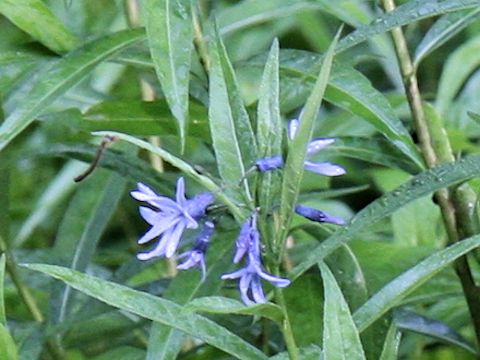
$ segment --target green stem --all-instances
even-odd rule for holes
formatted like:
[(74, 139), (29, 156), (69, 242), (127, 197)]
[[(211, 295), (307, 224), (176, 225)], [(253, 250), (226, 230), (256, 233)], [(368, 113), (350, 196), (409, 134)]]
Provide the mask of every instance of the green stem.
[(200, 57), (201, 62), (207, 75), (209, 74), (210, 66), (210, 60), (208, 52), (208, 47), (202, 32), (201, 24), (199, 19), (198, 12), (194, 4), (191, 11), (192, 13), (192, 18), (194, 34), (194, 43), (198, 53)]
[[(290, 360), (299, 360), (300, 356), (298, 348), (296, 344), (291, 324), (289, 317), (285, 300), (282, 288), (275, 288), (275, 297), (277, 305), (281, 307), (283, 314), (284, 318), (281, 325), (281, 329), (289, 356)], [(275, 265), (275, 275), (278, 276), (280, 275), (279, 267)]]
[[(401, 28), (394, 28), (392, 32), (392, 36), (403, 77), (405, 89), (423, 156), (426, 163), (429, 168), (445, 162), (452, 162), (454, 158), (446, 132), (439, 118), (426, 115), (419, 89), (415, 69), (412, 63), (405, 38)], [(435, 197), (440, 207), (450, 244), (472, 235), (476, 232), (472, 214), (473, 210), (472, 206), (476, 197), (466, 183), (454, 190), (443, 189), (435, 193)], [(476, 285), (466, 255), (456, 261), (455, 265), (469, 309), (476, 335), (477, 344), (480, 344), (480, 296), (480, 290)], [(395, 9), (394, 0), (381, 0), (386, 11), (391, 11)]]

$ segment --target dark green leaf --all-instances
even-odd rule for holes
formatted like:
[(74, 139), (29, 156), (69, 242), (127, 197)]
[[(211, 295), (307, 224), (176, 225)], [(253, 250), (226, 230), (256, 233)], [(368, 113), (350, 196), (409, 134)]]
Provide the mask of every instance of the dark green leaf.
[(54, 14), (50, 10), (44, 2), (40, 0), (2, 0), (0, 3), (0, 13), (9, 19), (14, 24), (54, 52), (61, 53), (68, 51), (74, 48), (77, 42), (76, 38)]
[(256, 315), (270, 319), (280, 324), (283, 319), (283, 314), (281, 308), (273, 303), (257, 304), (253, 306), (245, 306), (242, 302), (228, 298), (217, 296), (211, 296), (209, 297), (203, 297), (192, 300), (186, 306), (187, 309), (197, 312), (204, 312), (216, 314), (229, 314), (252, 315)]
[(323, 349), (324, 355), (327, 359), (336, 360), (350, 359), (354, 360), (366, 358), (360, 340), (359, 333), (353, 321), (351, 313), (340, 289), (333, 275), (324, 263), (319, 264), (322, 275), (324, 286), (324, 296), (325, 300), (324, 311)]
[[(303, 347), (299, 348), (299, 350), (300, 356), (302, 360), (322, 360), (323, 358), (323, 354), (322, 350), (319, 346), (315, 345), (309, 345), (311, 346)], [(269, 358), (272, 360), (290, 360), (290, 358), (288, 352), (283, 352)]]
[(5, 264), (6, 262), (5, 253), (2, 253), (0, 257), (0, 325), (2, 325), (6, 326), (6, 316), (5, 312), (4, 295), (4, 290), (5, 268)]
[(118, 360), (145, 360), (145, 351), (134, 347), (126, 346), (122, 346), (108, 351), (96, 357), (92, 358), (92, 360), (109, 360), (113, 359)]
[(334, 49), (340, 36), (340, 29), (327, 52), (313, 89), (306, 103), (299, 120), (299, 125), (295, 136), (288, 145), (288, 154), (285, 163), (280, 201), (280, 221), (281, 227), (279, 236), (280, 242), (285, 238), (290, 225), (294, 207), (296, 205), (304, 170), (304, 164), (308, 143), (312, 138), (314, 122), (317, 116), (329, 78), (334, 54)]
[(389, 310), (400, 303), (406, 296), (455, 260), (461, 256), (480, 246), (480, 235), (478, 235), (459, 242), (435, 253), (397, 277), (386, 285), (374, 295), (360, 308), (354, 313), (354, 319), (360, 331), (365, 329)]
[(69, 89), (75, 85), (85, 76), (98, 64), (107, 59), (116, 52), (144, 38), (144, 32), (141, 30), (125, 30), (96, 40), (70, 53), (63, 58), (53, 62), (35, 79), (30, 90), (24, 97), (22, 101), (6, 119), (0, 128), (0, 151), (6, 146), (39, 115), (47, 106), (60, 97)]
[(348, 225), (339, 230), (309, 253), (308, 257), (294, 268), (292, 275), (295, 278), (303, 273), (317, 262), (322, 260), (336, 249), (342, 244), (352, 239), (355, 235), (381, 220), (390, 215), (395, 211), (414, 200), (448, 186), (459, 183), (480, 175), (480, 156), (468, 156), (454, 163), (445, 164), (419, 174), (409, 181), (393, 191), (388, 193), (371, 203), (357, 214)]
[(476, 355), (478, 354), (474, 346), (456, 331), (443, 322), (431, 319), (411, 311), (402, 309), (399, 309), (394, 312), (394, 321), (399, 330), (406, 331), (410, 331), (432, 337), (453, 345), (458, 346)]
[(189, 92), (190, 69), (193, 44), (193, 33), (189, 0), (148, 0), (145, 5), (146, 21), (146, 32), (150, 50), (157, 75), (172, 113), (178, 121), (182, 150), (185, 144), (186, 128), (188, 118)]
[(414, 65), (418, 66), (425, 57), (433, 51), (442, 45), (466, 27), (477, 19), (480, 14), (480, 8), (476, 9), (446, 14), (436, 21), (434, 25), (431, 27), (415, 50)]
[(23, 265), (32, 270), (39, 271), (63, 281), (74, 288), (110, 305), (152, 320), (157, 321), (180, 330), (228, 353), (239, 358), (252, 359), (266, 359), (267, 357), (260, 351), (226, 329), (208, 319), (184, 310), (184, 308), (170, 301), (120, 285), (74, 271), (69, 269), (51, 265), (35, 264)]

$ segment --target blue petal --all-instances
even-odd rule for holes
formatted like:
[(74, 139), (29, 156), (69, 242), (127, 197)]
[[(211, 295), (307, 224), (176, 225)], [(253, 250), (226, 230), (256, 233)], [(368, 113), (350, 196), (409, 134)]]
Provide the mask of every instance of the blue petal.
[(317, 163), (309, 161), (305, 161), (304, 164), (305, 169), (313, 172), (328, 176), (337, 176), (345, 174), (346, 172), (344, 168), (338, 165), (326, 162)]
[(182, 207), (185, 206), (187, 199), (186, 201), (185, 192), (185, 186), (184, 179), (185, 178), (181, 177), (177, 180), (176, 195), (176, 201), (178, 205)]
[(264, 303), (267, 301), (264, 294), (264, 293), (259, 276), (254, 276), (254, 277), (251, 283), (251, 290), (252, 296), (255, 302), (258, 303)]
[(288, 136), (291, 141), (295, 136), (296, 135), (299, 124), (299, 122), (297, 119), (293, 119), (289, 121), (288, 128)]
[(162, 236), (165, 238), (167, 242), (165, 254), (166, 257), (169, 258), (174, 254), (178, 246), (179, 241), (186, 226), (183, 222), (179, 222), (172, 230), (172, 228)]
[(313, 140), (308, 144), (307, 151), (307, 156), (310, 156), (315, 154), (322, 149), (330, 145), (335, 142), (335, 139), (331, 138), (320, 138), (322, 139), (317, 139)]

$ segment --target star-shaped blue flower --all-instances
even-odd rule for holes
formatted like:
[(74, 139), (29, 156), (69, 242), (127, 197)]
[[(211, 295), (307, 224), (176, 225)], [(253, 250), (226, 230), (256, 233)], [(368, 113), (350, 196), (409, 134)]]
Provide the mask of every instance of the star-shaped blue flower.
[(177, 182), (176, 201), (164, 196), (159, 195), (147, 186), (141, 183), (137, 184), (138, 190), (131, 192), (131, 196), (137, 200), (146, 202), (154, 208), (141, 206), (139, 209), (142, 217), (153, 227), (137, 241), (140, 245), (159, 237), (157, 245), (152, 250), (137, 255), (138, 259), (143, 260), (147, 260), (156, 257), (165, 256), (169, 258), (175, 253), (182, 235), (186, 228), (194, 229), (198, 227), (197, 221), (205, 215), (205, 210), (214, 200), (213, 194), (208, 192), (200, 193), (190, 200), (185, 198), (185, 186), (183, 178), (179, 178)]
[(221, 279), (239, 279), (239, 288), (242, 300), (247, 305), (252, 305), (256, 303), (264, 303), (267, 301), (261, 283), (262, 278), (277, 287), (285, 287), (290, 284), (290, 280), (272, 275), (266, 272), (263, 268), (261, 260), (260, 247), (260, 235), (256, 226), (256, 215), (254, 214), (244, 223), (236, 242), (236, 252), (234, 256), (234, 263), (238, 263), (242, 259), (246, 257), (246, 265), (245, 267), (231, 273), (224, 274)]

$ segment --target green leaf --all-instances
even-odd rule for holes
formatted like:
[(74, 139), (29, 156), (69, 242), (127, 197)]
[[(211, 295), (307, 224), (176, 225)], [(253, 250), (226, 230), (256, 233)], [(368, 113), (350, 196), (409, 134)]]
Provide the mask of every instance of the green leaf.
[[(300, 358), (303, 360), (320, 360), (324, 359), (322, 350), (319, 346), (315, 345), (312, 345), (308, 346), (299, 348)], [(288, 352), (283, 352), (269, 358), (272, 360), (288, 360), (292, 359), (289, 356)]]
[(399, 304), (401, 300), (459, 257), (466, 254), (480, 245), (480, 235), (478, 235), (459, 242), (435, 253), (408, 270), (387, 284), (367, 301), (364, 305), (355, 312), (354, 319), (360, 331), (365, 329), (389, 310), (393, 307)]
[(398, 360), (398, 354), (401, 337), (401, 332), (397, 328), (395, 322), (391, 322), (389, 329), (385, 338), (384, 344), (381, 355), (379, 360)]
[(450, 13), (443, 16), (429, 29), (416, 49), (414, 59), (414, 66), (417, 67), (423, 59), (433, 51), (442, 45), (466, 27), (477, 19), (480, 14), (480, 8), (477, 9)]
[(18, 355), (17, 348), (14, 341), (11, 336), (7, 329), (4, 325), (0, 323), (0, 354), (2, 354), (2, 360), (18, 360)]
[(94, 357), (92, 360), (109, 360), (113, 359), (120, 360), (145, 360), (145, 351), (134, 347), (128, 346), (120, 346), (106, 352), (100, 355)]
[[(233, 69), (224, 46), (217, 32), (215, 40), (210, 43), (210, 50), (211, 66), (209, 80), (210, 99), (209, 112), (210, 130), (220, 175), (228, 187), (236, 187), (241, 179), (245, 174), (245, 168), (253, 165), (257, 154), (256, 143), (250, 121), (241, 97)], [(247, 181), (243, 181), (245, 200), (250, 201), (251, 196)], [(227, 193), (239, 192), (231, 189)]]
[(5, 253), (2, 253), (0, 257), (0, 325), (2, 325), (6, 326), (6, 317), (4, 299), (4, 290), (5, 270), (6, 258)]
[(146, 32), (153, 63), (164, 94), (170, 106), (171, 111), (178, 123), (182, 150), (184, 149), (187, 123), (188, 119), (189, 91), (190, 70), (193, 45), (193, 34), (190, 5), (190, 0), (148, 0), (145, 5), (146, 21)]
[(32, 37), (53, 51), (59, 53), (63, 53), (74, 48), (78, 40), (50, 10), (44, 2), (40, 0), (2, 0), (0, 3), (0, 13), (6, 17), (13, 23)]
[(468, 77), (480, 64), (480, 59), (477, 54), (480, 50), (480, 36), (477, 36), (470, 39), (457, 48), (454, 52), (450, 54), (444, 66), (439, 82), (438, 91), (435, 106), (440, 114), (444, 115), (451, 104), (455, 96), (460, 89), (462, 85)]
[(480, 114), (477, 114), (473, 112), (468, 111), (470, 112), (467, 112), (468, 116), (478, 124), (480, 124)]
[(296, 278), (303, 273), (317, 262), (323, 259), (344, 243), (347, 242), (360, 232), (365, 230), (370, 226), (390, 215), (395, 211), (414, 200), (443, 188), (459, 183), (480, 175), (480, 156), (469, 156), (455, 162), (442, 165), (426, 171), (416, 176), (409, 181), (378, 199), (373, 202), (359, 212), (351, 221), (348, 225), (340, 229), (330, 237), (315, 248), (309, 254), (303, 261), (294, 268), (290, 277)]
[(378, 34), (383, 33), (394, 28), (412, 23), (427, 18), (451, 12), (478, 7), (478, 0), (446, 0), (442, 1), (434, 0), (413, 0), (399, 6), (393, 11), (384, 14), (376, 18), (371, 24), (358, 27), (355, 31), (340, 41), (335, 51), (340, 52), (352, 47)]
[(281, 241), (285, 239), (291, 222), (293, 211), (297, 201), (304, 170), (304, 163), (308, 144), (312, 137), (314, 124), (320, 107), (330, 74), (334, 53), (334, 49), (340, 36), (341, 28), (331, 44), (326, 54), (321, 68), (313, 89), (304, 107), (299, 120), (299, 125), (295, 136), (288, 145), (288, 154), (285, 163), (281, 193), (280, 198), (280, 221), (281, 227), (278, 239)]
[(22, 101), (6, 119), (0, 128), (0, 151), (4, 148), (41, 113), (47, 106), (60, 97), (69, 89), (75, 85), (84, 77), (98, 64), (112, 56), (116, 52), (144, 38), (144, 32), (141, 30), (126, 30), (112, 34), (89, 43), (82, 47), (69, 53), (65, 57), (53, 62), (37, 77), (33, 81), (32, 87), (24, 97)]
[(85, 164), (71, 161), (65, 165), (51, 181), (33, 207), (28, 217), (22, 224), (18, 232), (13, 241), (14, 246), (18, 247), (24, 243), (38, 226), (44, 222), (57, 208), (67, 195), (72, 192), (76, 185), (72, 178), (84, 172), (86, 168)]
[[(84, 271), (90, 262), (100, 239), (123, 194), (127, 182), (116, 174), (97, 173), (80, 185), (81, 187), (72, 199), (61, 223), (57, 235), (54, 251), (60, 259), (60, 262), (75, 270)], [(52, 300), (57, 306), (52, 307), (56, 310), (53, 315), (56, 322), (60, 323), (68, 317), (71, 306), (70, 301), (72, 294), (72, 289), (67, 286), (62, 286), (52, 293)]]
[(251, 315), (255, 315), (270, 319), (280, 324), (283, 319), (283, 313), (281, 309), (278, 305), (271, 303), (257, 304), (253, 306), (246, 306), (239, 301), (232, 299), (219, 296), (211, 296), (207, 297), (203, 297), (192, 300), (186, 305), (186, 309), (198, 312), (204, 312), (216, 314), (230, 314)]
[(119, 139), (124, 140), (159, 156), (164, 160), (180, 170), (187, 176), (188, 176), (213, 193), (221, 201), (228, 206), (231, 212), (239, 219), (243, 219), (243, 213), (238, 207), (224, 192), (219, 186), (208, 177), (200, 174), (189, 164), (181, 159), (160, 148), (155, 146), (150, 143), (125, 134), (114, 132), (97, 132), (93, 135), (104, 136), (109, 136), (116, 137)]
[(325, 300), (324, 311), (323, 350), (325, 358), (331, 360), (337, 360), (350, 359), (354, 360), (366, 358), (360, 340), (359, 333), (353, 321), (350, 311), (341, 291), (333, 275), (324, 263), (319, 263), (324, 285), (324, 293)]
[[(264, 158), (282, 154), (281, 144), (282, 138), (282, 125), (280, 113), (279, 98), (279, 49), (278, 40), (274, 40), (265, 67), (260, 86), (257, 113), (257, 128), (258, 158)], [(273, 196), (277, 196), (280, 185), (280, 180), (278, 172), (267, 172), (262, 176), (261, 185), (258, 191), (260, 192), (259, 201), (260, 206), (265, 209), (271, 209), (274, 201)]]
[(394, 321), (398, 329), (404, 331), (410, 331), (428, 336), (442, 341), (443, 342), (460, 347), (470, 352), (476, 356), (478, 353), (473, 345), (460, 334), (446, 324), (442, 322), (425, 317), (412, 311), (401, 309), (394, 311)]
[(80, 291), (110, 305), (146, 318), (157, 321), (180, 330), (228, 353), (241, 359), (266, 359), (267, 357), (260, 351), (226, 329), (206, 318), (184, 310), (184, 308), (170, 301), (114, 283), (97, 278), (58, 266), (39, 264), (22, 265), (32, 270), (41, 272), (61, 280)]
[[(199, 281), (199, 275), (190, 271), (182, 272), (173, 279), (162, 297), (181, 305), (183, 305), (195, 297), (204, 294), (213, 294), (219, 291), (222, 284), (221, 278), (221, 274), (225, 272), (231, 264), (230, 257), (228, 254), (232, 252), (233, 240), (230, 246), (224, 246), (224, 242), (219, 242), (213, 241), (212, 245), (208, 253), (207, 260), (208, 266), (204, 282)], [(177, 330), (157, 322), (151, 326), (147, 355), (147, 360), (176, 359), (184, 343), (184, 334)]]

